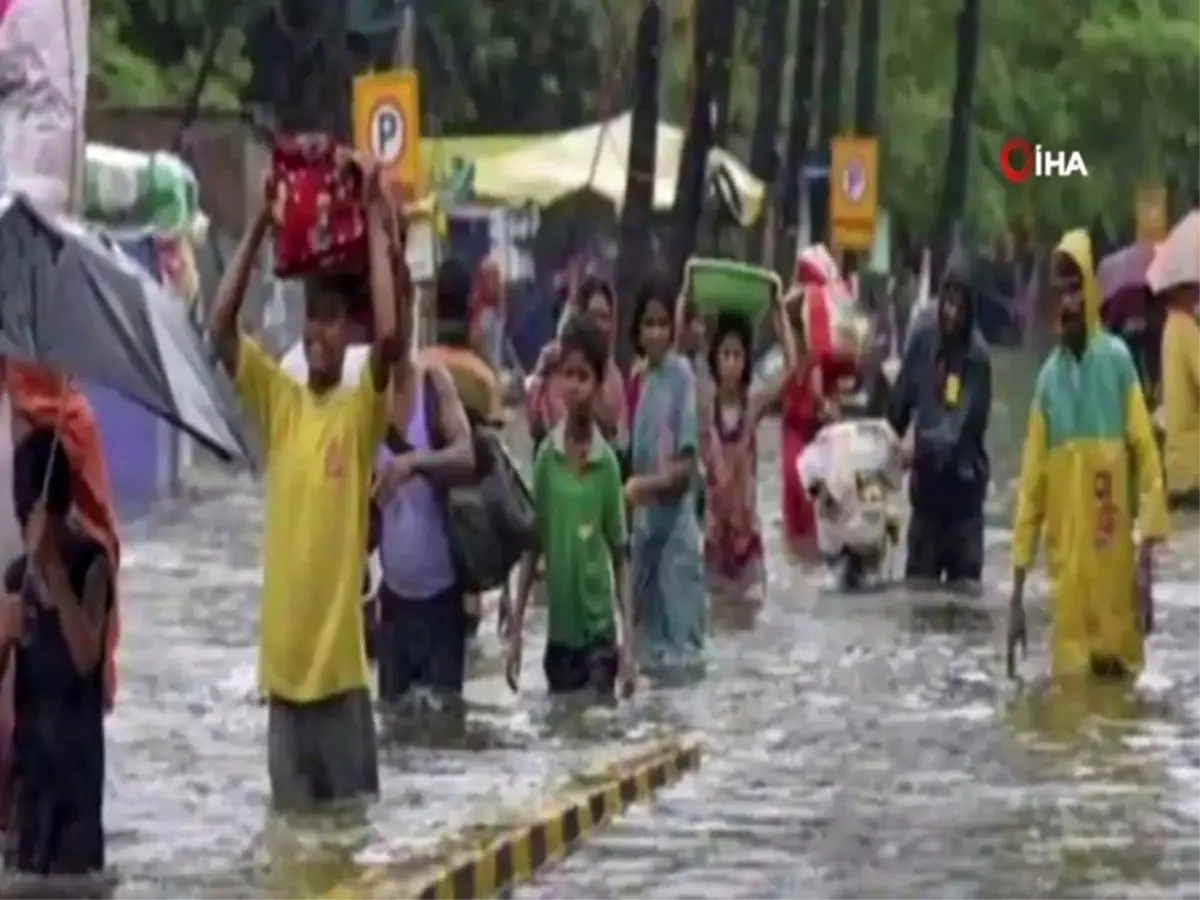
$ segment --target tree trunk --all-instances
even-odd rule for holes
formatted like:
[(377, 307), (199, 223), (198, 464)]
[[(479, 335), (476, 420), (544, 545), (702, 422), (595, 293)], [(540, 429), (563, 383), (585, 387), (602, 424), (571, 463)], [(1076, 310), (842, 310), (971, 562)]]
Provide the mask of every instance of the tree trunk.
[[(860, 0), (854, 126), (855, 134), (861, 137), (876, 137), (878, 129), (878, 106), (881, 0)], [(859, 271), (860, 260), (857, 251), (847, 251), (842, 258), (846, 275)]]
[[(631, 116), (629, 153), (624, 201), (620, 218), (620, 239), (617, 272), (617, 280), (623, 323), (631, 321), (636, 290), (647, 271), (650, 252), (650, 223), (652, 214), (659, 107), (658, 89), (663, 16), (659, 0), (643, 0), (636, 33), (633, 106)], [(632, 348), (628, 340), (627, 329), (622, 329), (619, 357), (624, 365), (632, 358)]]
[(778, 167), (777, 136), (779, 123), (784, 63), (787, 48), (786, 27), (790, 10), (790, 0), (767, 0), (762, 23), (759, 44), (757, 107), (750, 151), (750, 170), (764, 185), (763, 213), (753, 227), (747, 239), (747, 261), (755, 262), (762, 260), (764, 232), (769, 218), (765, 213), (775, 193), (775, 178)]
[(801, 0), (797, 24), (798, 34), (795, 44), (791, 96), (792, 114), (789, 127), (782, 178), (781, 200), (778, 232), (775, 242), (777, 271), (790, 273), (799, 216), (799, 184), (809, 147), (813, 108), (813, 91), (815, 80), (815, 61), (818, 31), (821, 18), (821, 0)]
[(980, 46), (981, 0), (963, 0), (956, 24), (956, 69), (952, 101), (949, 143), (945, 171), (945, 177), (936, 225), (933, 274), (934, 284), (938, 284), (954, 238), (957, 224), (962, 220), (966, 208), (970, 163), (970, 149), (974, 99)]
[(714, 146), (724, 146), (728, 138), (732, 114), (731, 93), (732, 87), (734, 44), (738, 26), (737, 19), (737, 3), (715, 4), (713, 15), (712, 44), (709, 59), (715, 117), (713, 140)]
[[(818, 146), (824, 152), (829, 153), (833, 139), (837, 137), (841, 128), (841, 104), (842, 100), (844, 32), (846, 21), (845, 0), (827, 0), (821, 32), (821, 71), (819, 89), (820, 101), (818, 137)], [(829, 220), (829, 197), (832, 186), (827, 179), (822, 188), (814, 191), (813, 215), (812, 219), (814, 240), (828, 243), (831, 230)]]
[(855, 128), (858, 135), (866, 137), (876, 136), (878, 129), (878, 105), (881, 14), (882, 0), (861, 0), (860, 11), (858, 48), (858, 64), (855, 101)]
[[(712, 87), (713, 130), (709, 147), (725, 147), (728, 140), (732, 114), (731, 92), (732, 88), (734, 44), (738, 26), (737, 19), (737, 3), (730, 2), (715, 5), (713, 13), (712, 41), (708, 55), (708, 62)], [(711, 222), (711, 247), (703, 248), (713, 255), (720, 255), (722, 232), (730, 222), (721, 206), (713, 204), (714, 213)], [(707, 184), (702, 182), (700, 210), (704, 207), (703, 201), (707, 193)], [(709, 153), (706, 149), (702, 171), (707, 174)], [(697, 249), (694, 244), (692, 252)]]
[(693, 87), (689, 103), (688, 125), (682, 150), (672, 214), (673, 242), (670, 260), (670, 276), (677, 281), (681, 278), (684, 263), (694, 250), (703, 203), (707, 157), (713, 144), (714, 122), (713, 110), (714, 80), (713, 51), (716, 13), (712, 4), (699, 3), (694, 9), (691, 69)]

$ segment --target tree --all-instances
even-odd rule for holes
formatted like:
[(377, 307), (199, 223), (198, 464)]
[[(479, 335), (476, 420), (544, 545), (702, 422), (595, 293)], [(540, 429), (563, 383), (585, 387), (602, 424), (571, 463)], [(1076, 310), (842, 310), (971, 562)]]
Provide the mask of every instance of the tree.
[[(781, 193), (780, 232), (794, 239), (799, 219), (799, 181), (809, 148), (812, 121), (817, 39), (821, 15), (821, 0), (799, 0), (799, 13), (797, 21), (797, 34), (793, 56), (791, 103), (792, 110), (787, 137), (785, 160), (781, 176), (784, 180)], [(790, 258), (792, 249), (787, 239), (776, 242), (776, 269), (784, 269), (783, 259)]]
[[(771, 201), (779, 161), (777, 143), (782, 96), (784, 67), (787, 49), (787, 27), (791, 3), (787, 0), (768, 0), (761, 19), (758, 49), (757, 102), (749, 159), (750, 171), (766, 185), (766, 204)], [(750, 260), (759, 260), (761, 254), (765, 217), (755, 224), (747, 249), (747, 255)]]
[[(983, 238), (1019, 225), (1043, 236), (1097, 218), (1115, 235), (1131, 235), (1135, 190), (1147, 180), (1166, 183), (1176, 208), (1200, 200), (1200, 123), (1200, 9), (1194, 0), (1107, 0), (1051, 6), (1026, 0), (981, 4), (978, 76), (966, 154), (966, 199), (961, 216), (965, 230)], [(427, 133), (495, 133), (559, 129), (585, 124), (631, 102), (635, 34), (642, 5), (627, 0), (474, 0), (469, 3), (422, 3), (418, 50)], [(912, 231), (929, 237), (937, 228), (938, 203), (930, 201), (930, 187), (945, 176), (956, 65), (952, 35), (963, 0), (923, 0), (918, 4), (880, 4), (880, 66), (888, 75), (877, 82), (883, 204)], [(227, 5), (214, 0), (94, 0), (92, 11), (92, 101), (128, 105), (182, 105), (194, 81), (207, 36)], [(253, 0), (236, 6), (238, 22), (227, 30), (203, 95), (203, 105), (230, 108), (264, 93), (246, 88), (253, 74), (261, 81), (300, 71), (304, 54), (280, 65), (280, 47), (252, 46), (256, 24), (274, 12), (275, 0)], [(783, 220), (790, 229), (797, 223), (795, 183), (810, 140), (812, 77), (821, 0), (797, 0), (799, 22), (786, 28), (785, 57), (792, 72), (784, 164), (779, 171)], [(744, 0), (738, 5), (744, 21), (731, 55), (732, 89), (727, 114), (730, 147), (744, 152), (759, 120), (755, 111), (769, 44), (763, 40), (772, 0)], [(1000, 178), (996, 162), (1002, 143), (1016, 135), (1055, 149), (1079, 149), (1089, 165), (1090, 178), (1009, 185)], [(665, 80), (660, 97), (666, 119), (683, 121), (690, 45), (671, 40), (658, 64)], [(386, 65), (391, 41), (385, 35), (377, 42), (342, 43), (354, 66)], [(702, 2), (671, 0), (672, 34), (686, 32)], [(879, 0), (859, 0), (859, 39), (846, 56), (867, 56), (867, 11)], [(350, 89), (344, 78), (326, 78), (322, 85), (343, 104)], [(279, 0), (281, 9), (301, 0)]]
[(935, 283), (940, 281), (943, 260), (947, 257), (954, 227), (965, 215), (970, 163), (970, 149), (973, 113), (973, 104), (979, 59), (981, 14), (980, 0), (964, 0), (956, 25), (956, 58), (954, 87), (951, 104), (951, 123), (942, 194), (935, 234)]
[[(643, 0), (637, 27), (634, 61), (634, 101), (630, 129), (630, 141), (624, 201), (620, 218), (620, 239), (617, 278), (617, 290), (622, 302), (621, 321), (631, 322), (633, 317), (632, 303), (637, 285), (646, 274), (650, 248), (650, 223), (653, 205), (659, 111), (658, 86), (663, 17), (659, 0)], [(632, 351), (624, 337), (620, 346), (623, 363), (632, 356)]]
[[(90, 63), (89, 94), (91, 101), (116, 106), (168, 106), (182, 102), (190, 93), (215, 23), (231, 24), (229, 16), (206, 0), (99, 0), (92, 5), (89, 41)], [(211, 76), (206, 80), (200, 104), (209, 108), (235, 108), (239, 103), (239, 93), (250, 72), (239, 29), (224, 26)]]
[(674, 245), (671, 259), (672, 275), (678, 281), (681, 277), (685, 262), (695, 252), (706, 184), (708, 156), (720, 133), (720, 122), (729, 123), (729, 96), (731, 85), (730, 57), (736, 26), (736, 7), (734, 3), (702, 4), (693, 20), (693, 74), (688, 126), (682, 153), (674, 204)]

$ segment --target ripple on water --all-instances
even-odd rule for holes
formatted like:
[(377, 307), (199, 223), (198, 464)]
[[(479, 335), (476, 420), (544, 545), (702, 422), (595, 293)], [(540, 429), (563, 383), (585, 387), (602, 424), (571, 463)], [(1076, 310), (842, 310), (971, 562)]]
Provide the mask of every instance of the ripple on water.
[[(254, 694), (260, 504), (245, 481), (216, 480), (199, 500), (144, 528), (130, 543), (124, 590), (123, 697), (111, 721), (108, 818), (113, 862), (127, 876), (128, 895), (241, 896), (272, 890), (295, 895), (359, 860), (429, 850), (447, 830), (511, 809), (584, 762), (588, 743), (627, 741), (665, 727), (699, 730), (707, 741), (702, 769), (592, 839), (561, 867), (518, 893), (520, 897), (743, 897), (1192, 896), (1200, 894), (1200, 675), (1197, 670), (1200, 618), (1194, 550), (1173, 543), (1164, 561), (1158, 632), (1150, 644), (1150, 667), (1139, 695), (1067, 696), (1034, 684), (1018, 690), (1002, 679), (1001, 641), (1008, 572), (1005, 533), (989, 534), (988, 592), (971, 603), (897, 592), (854, 598), (818, 596), (810, 578), (780, 561), (776, 526), (768, 530), (772, 597), (755, 630), (717, 633), (707, 679), (692, 688), (646, 691), (616, 714), (562, 723), (545, 709), (535, 652), (529, 652), (522, 699), (511, 698), (494, 675), (472, 686), (472, 732), (455, 750), (389, 745), (384, 752), (383, 796), (366, 827), (341, 829), (342, 848), (316, 876), (306, 866), (330, 840), (291, 835), (304, 849), (299, 864), (278, 848), (266, 824), (265, 716)], [(1044, 579), (1030, 581), (1031, 625), (1044, 627)], [(1026, 672), (1045, 671), (1044, 641), (1034, 640)], [(764, 510), (773, 511), (776, 481), (764, 478)], [(776, 472), (769, 439), (763, 472)]]
[[(675, 695), (670, 702), (708, 733), (708, 749), (701, 772), (665, 793), (657, 804), (601, 833), (551, 875), (517, 892), (519, 897), (734, 897), (1193, 896), (1200, 895), (1198, 825), (1200, 810), (1200, 679), (1196, 674), (1200, 626), (1194, 570), (1177, 577), (1167, 554), (1159, 626), (1151, 645), (1151, 666), (1137, 695), (1062, 696), (1037, 682), (1019, 691), (1003, 681), (1001, 652), (1008, 567), (1002, 539), (989, 539), (988, 592), (953, 615), (921, 596), (895, 592), (869, 599), (817, 597), (789, 568), (777, 567), (771, 601), (754, 633), (717, 637), (713, 670), (755, 679), (753, 684), (713, 676), (691, 696)], [(1030, 582), (1031, 625), (1045, 627), (1043, 578)], [(1026, 671), (1045, 671), (1044, 642), (1035, 641)]]

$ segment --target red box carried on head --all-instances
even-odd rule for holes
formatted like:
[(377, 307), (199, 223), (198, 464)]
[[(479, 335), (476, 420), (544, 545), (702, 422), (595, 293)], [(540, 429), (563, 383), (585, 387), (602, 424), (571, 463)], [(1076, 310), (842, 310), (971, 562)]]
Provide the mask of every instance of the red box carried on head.
[(366, 217), (362, 199), (362, 174), (350, 160), (348, 150), (322, 134), (280, 137), (273, 148), (267, 188), (275, 229), (274, 241), (275, 271), (279, 277), (320, 276), (367, 271), (368, 261)]

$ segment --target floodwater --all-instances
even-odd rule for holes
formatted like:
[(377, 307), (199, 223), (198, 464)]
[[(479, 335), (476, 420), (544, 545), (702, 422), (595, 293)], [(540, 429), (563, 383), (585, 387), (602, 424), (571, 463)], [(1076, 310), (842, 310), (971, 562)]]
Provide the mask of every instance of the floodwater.
[[(547, 792), (565, 775), (611, 754), (614, 746), (664, 731), (699, 732), (706, 743), (701, 769), (597, 836), (557, 869), (517, 892), (518, 897), (1001, 897), (1006, 896), (1179, 897), (1200, 895), (1200, 577), (1194, 528), (1175, 537), (1160, 575), (1158, 631), (1151, 642), (1149, 670), (1135, 695), (1099, 690), (1065, 694), (1044, 686), (1045, 641), (1035, 637), (1020, 688), (1004, 679), (1002, 638), (1008, 583), (1006, 523), (1033, 363), (1028, 357), (997, 360), (1001, 397), (993, 417), (995, 491), (986, 593), (972, 601), (893, 592), (847, 598), (818, 594), (815, 578), (789, 565), (773, 542), (770, 600), (754, 629), (717, 625), (706, 679), (690, 686), (645, 691), (618, 711), (559, 719), (548, 714), (532, 638), (521, 699), (502, 688), (493, 623), (482, 628), (469, 731), (448, 747), (417, 747), (402, 730), (384, 728), (383, 796), (365, 823), (269, 823), (264, 748), (265, 713), (254, 693), (260, 504), (249, 478), (197, 472), (190, 497), (131, 531), (124, 580), (123, 696), (109, 723), (108, 822), (111, 858), (124, 896), (302, 896), (320, 892), (359, 862), (429, 856), (443, 838), (473, 822), (502, 820)], [(764, 430), (762, 501), (770, 538), (778, 537), (774, 423)], [(1044, 625), (1044, 581), (1029, 588), (1033, 634)]]

